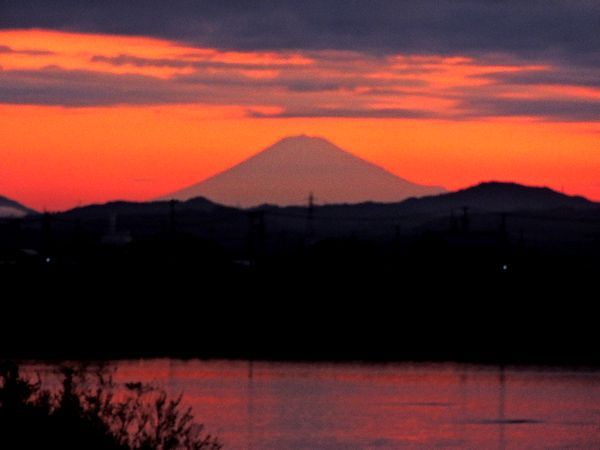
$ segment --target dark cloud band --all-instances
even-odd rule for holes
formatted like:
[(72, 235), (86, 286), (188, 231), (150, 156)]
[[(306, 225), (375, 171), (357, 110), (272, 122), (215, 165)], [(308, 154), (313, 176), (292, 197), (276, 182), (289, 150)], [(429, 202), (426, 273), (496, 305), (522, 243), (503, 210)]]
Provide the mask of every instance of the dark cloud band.
[(92, 0), (0, 0), (0, 28), (40, 27), (62, 30), (155, 36), (223, 49), (299, 49), (303, 50), (322, 49), (354, 50), (377, 53), (477, 54), (495, 52), (506, 52), (525, 56), (561, 59), (583, 64), (594, 64), (600, 44), (600, 2), (593, 0), (508, 0), (500, 1), (478, 0), (403, 0), (235, 0), (221, 1), (199, 0), (105, 0), (100, 2)]

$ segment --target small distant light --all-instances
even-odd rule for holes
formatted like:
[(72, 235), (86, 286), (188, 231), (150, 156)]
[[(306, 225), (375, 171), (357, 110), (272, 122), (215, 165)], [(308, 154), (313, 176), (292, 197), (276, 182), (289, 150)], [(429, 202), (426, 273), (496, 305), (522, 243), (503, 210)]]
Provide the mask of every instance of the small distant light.
[(502, 264), (502, 270), (506, 272), (508, 269), (508, 265), (504, 264), (503, 266)]
[(51, 258), (49, 257), (47, 257), (45, 261), (47, 262), (45, 263), (50, 263), (51, 262)]

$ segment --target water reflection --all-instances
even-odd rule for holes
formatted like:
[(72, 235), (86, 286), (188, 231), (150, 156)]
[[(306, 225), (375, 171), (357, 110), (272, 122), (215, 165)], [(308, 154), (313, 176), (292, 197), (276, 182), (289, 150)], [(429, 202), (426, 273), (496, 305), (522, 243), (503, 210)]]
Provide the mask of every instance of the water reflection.
[(499, 390), (498, 413), (498, 433), (499, 431), (498, 446), (499, 450), (504, 450), (506, 446), (505, 435), (505, 426), (506, 390), (506, 384), (505, 371), (504, 366), (500, 366), (499, 371)]
[(600, 448), (600, 373), (591, 371), (550, 370), (483, 367), (449, 364), (426, 365), (294, 364), (255, 362), (144, 360), (117, 363), (116, 381), (137, 380), (157, 384), (176, 394), (184, 391), (186, 401), (209, 432), (217, 434), (229, 449), (327, 449), (458, 448), (538, 449), (553, 448)]
[(458, 388), (459, 392), (458, 396), (459, 400), (459, 414), (455, 419), (458, 426), (458, 430), (459, 442), (462, 443), (466, 442), (466, 437), (468, 433), (468, 423), (466, 419), (468, 408), (468, 393), (467, 386), (468, 374), (466, 366), (461, 366), (459, 370), (459, 386)]
[(248, 363), (248, 376), (247, 399), (247, 425), (248, 429), (247, 440), (247, 446), (249, 450), (254, 450), (254, 434), (253, 430), (254, 416), (254, 400), (253, 377), (253, 362), (251, 359)]

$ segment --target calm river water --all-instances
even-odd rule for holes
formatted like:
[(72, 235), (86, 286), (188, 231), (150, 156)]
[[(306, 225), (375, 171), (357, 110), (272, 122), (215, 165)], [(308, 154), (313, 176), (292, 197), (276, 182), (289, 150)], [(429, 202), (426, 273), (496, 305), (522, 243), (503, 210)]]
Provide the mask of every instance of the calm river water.
[(116, 363), (115, 381), (145, 381), (164, 388), (172, 394), (184, 393), (184, 403), (192, 406), (197, 420), (206, 425), (206, 431), (218, 436), (226, 449), (311, 449), (359, 449), (440, 448), (503, 449), (600, 448), (600, 372), (586, 371), (484, 367), (450, 364), (400, 364), (380, 365), (319, 363), (313, 364), (212, 361), (143, 360)]

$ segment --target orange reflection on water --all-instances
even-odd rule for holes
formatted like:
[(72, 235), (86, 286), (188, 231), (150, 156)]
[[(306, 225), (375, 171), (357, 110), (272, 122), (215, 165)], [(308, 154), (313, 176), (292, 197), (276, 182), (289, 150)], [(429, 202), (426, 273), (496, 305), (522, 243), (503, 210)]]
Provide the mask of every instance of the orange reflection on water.
[(207, 425), (207, 431), (219, 435), (227, 448), (281, 449), (412, 448), (454, 447), (459, 448), (594, 448), (600, 444), (597, 426), (600, 412), (597, 408), (600, 397), (600, 373), (588, 372), (501, 369), (450, 364), (430, 365), (288, 364), (209, 361), (205, 362), (194, 361), (184, 362), (163, 360), (155, 361), (124, 362), (117, 364), (117, 380), (140, 380), (162, 386), (173, 393), (183, 392), (186, 403), (192, 406), (198, 419)]

